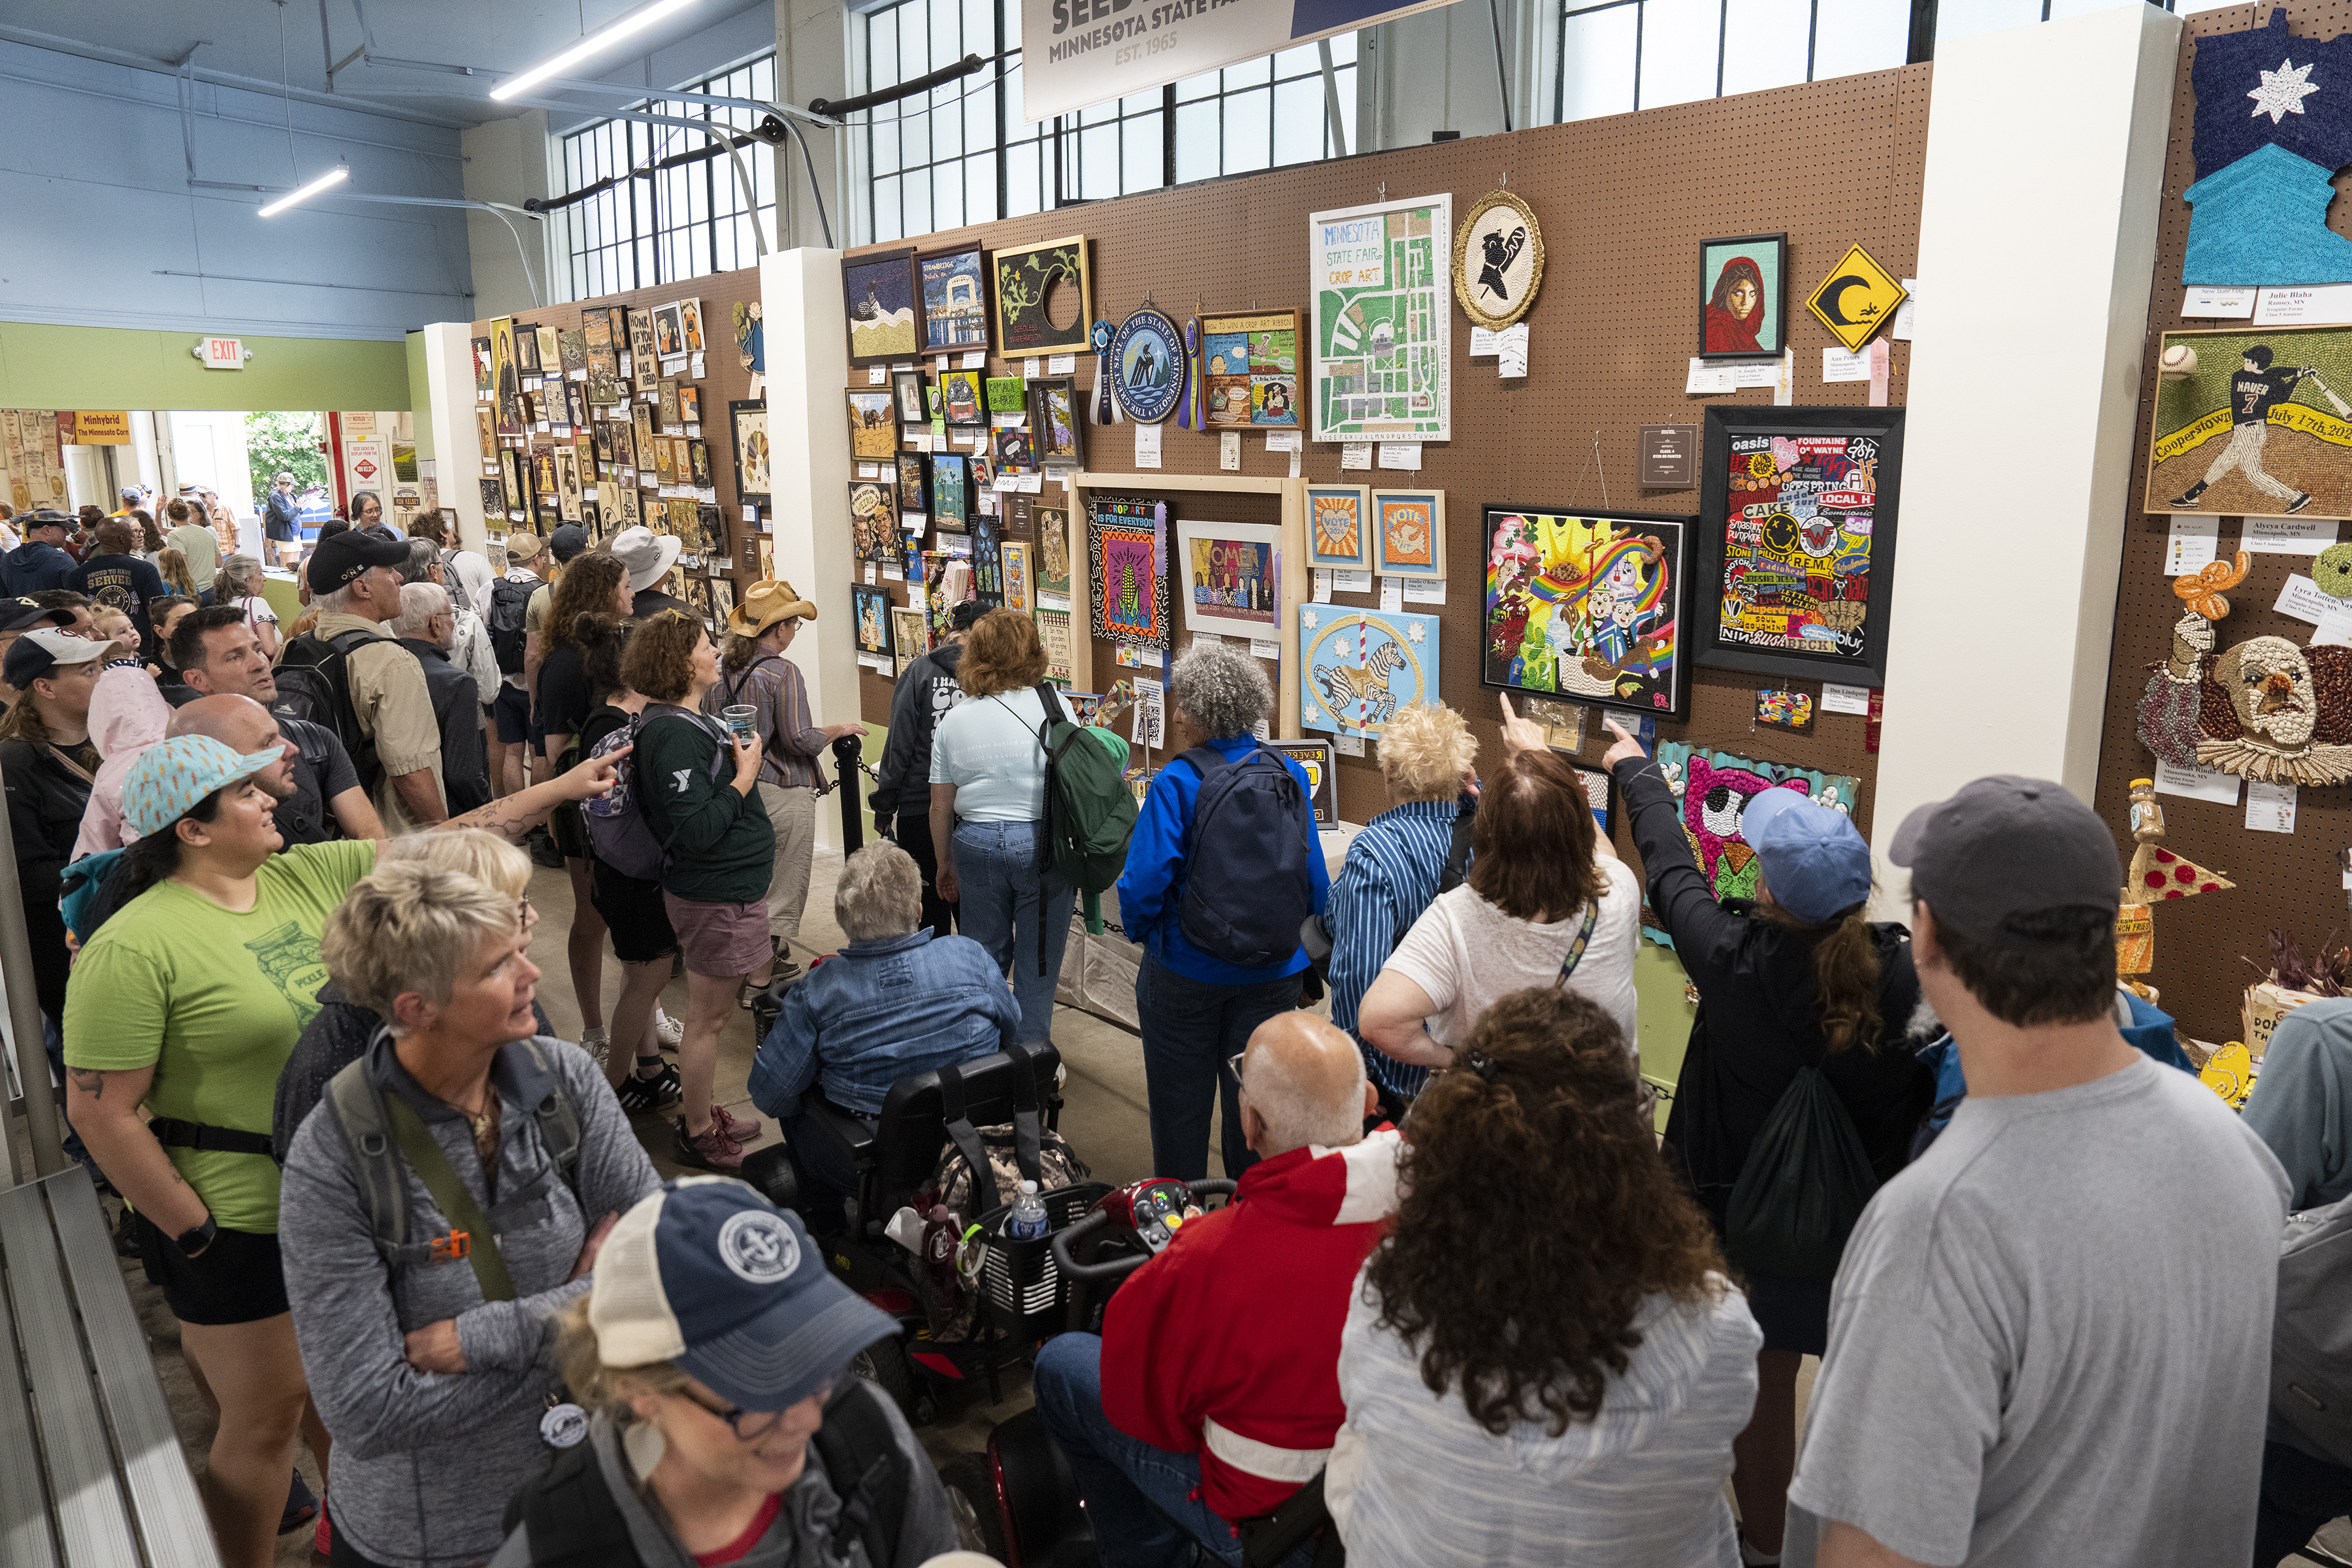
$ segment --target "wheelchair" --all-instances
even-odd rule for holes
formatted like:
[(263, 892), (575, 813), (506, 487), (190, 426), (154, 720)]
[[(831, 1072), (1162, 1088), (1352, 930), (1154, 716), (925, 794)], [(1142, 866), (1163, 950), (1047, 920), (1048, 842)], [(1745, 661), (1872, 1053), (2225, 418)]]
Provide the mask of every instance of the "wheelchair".
[[(961, 1405), (962, 1392), (978, 1376), (986, 1376), (992, 1398), (1001, 1398), (1001, 1372), (1041, 1335), (1024, 1333), (1034, 1315), (1000, 1312), (988, 1296), (1004, 1283), (992, 1275), (983, 1280), (973, 1338), (948, 1342), (936, 1338), (954, 1318), (922, 1262), (886, 1231), (893, 1216), (933, 1181), (947, 1149), (960, 1148), (975, 1178), (971, 1219), (986, 1220), (1011, 1202), (1012, 1194), (990, 1192), (998, 1184), (976, 1131), (979, 1127), (1012, 1123), (1024, 1176), (1036, 1176), (1037, 1128), (1056, 1128), (1063, 1102), (1057, 1089), (1060, 1058), (1050, 1045), (1014, 1045), (1010, 1050), (902, 1079), (893, 1086), (874, 1125), (829, 1101), (814, 1087), (806, 1098), (803, 1136), (824, 1139), (856, 1176), (856, 1188), (845, 1204), (846, 1225), (837, 1236), (813, 1235), (836, 1276), (901, 1323), (901, 1337), (864, 1352), (853, 1369), (891, 1395), (912, 1424), (926, 1424)], [(741, 1175), (778, 1205), (808, 1215), (787, 1150), (780, 1144), (748, 1155)], [(1057, 1224), (1065, 1224), (1105, 1189), (1096, 1183), (1045, 1194)], [(1042, 1260), (1043, 1243), (1026, 1247)]]

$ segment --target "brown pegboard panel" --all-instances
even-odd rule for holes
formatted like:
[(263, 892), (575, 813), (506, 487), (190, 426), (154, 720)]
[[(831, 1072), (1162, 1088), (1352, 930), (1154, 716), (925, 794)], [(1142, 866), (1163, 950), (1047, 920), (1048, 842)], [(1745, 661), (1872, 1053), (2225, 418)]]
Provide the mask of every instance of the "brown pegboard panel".
[[(2156, 966), (2147, 978), (2159, 989), (2163, 1005), (2190, 1033), (2210, 1041), (2239, 1037), (2241, 994), (2269, 963), (2266, 931), (2276, 926), (2294, 933), (2308, 953), (2326, 937), (2352, 929), (2335, 863), (2336, 849), (2352, 844), (2352, 805), (2341, 788), (2301, 789), (2294, 836), (2247, 830), (2242, 807), (2163, 796), (2170, 848), (2234, 879), (2237, 890), (2163, 905), (2155, 915)], [(2151, 666), (2166, 658), (2182, 606), (2163, 570), (2170, 517), (2144, 510), (2147, 449), (2154, 416), (2158, 337), (2169, 330), (2240, 326), (2243, 323), (2183, 319), (2181, 270), (2191, 211), (2182, 195), (2197, 177), (2191, 149), (2194, 107), (2189, 75), (2198, 38), (2242, 31), (2268, 20), (2271, 5), (2239, 5), (2188, 16), (2175, 85), (2130, 491), (2095, 805), (2129, 852), (2126, 824), (2129, 780), (2152, 773), (2154, 757), (2137, 738), (2137, 709)], [(2313, 628), (2271, 609), (2290, 571), (2309, 571), (2310, 558), (2256, 553), (2246, 582), (2228, 595), (2233, 612), (2215, 627), (2219, 647), (2267, 633), (2304, 642)], [(2303, 1), (2285, 5), (2291, 37), (2326, 41), (2352, 27), (2352, 3)], [(2328, 211), (2331, 228), (2352, 235), (2352, 214), (2341, 199)], [(2222, 555), (2233, 552), (2241, 520), (2224, 517), (2220, 527)]]
[[(1097, 314), (1117, 321), (1150, 298), (1175, 315), (1306, 305), (1307, 214), (1376, 199), (1451, 193), (1457, 225), (1468, 202), (1503, 181), (1534, 205), (1547, 242), (1546, 280), (1530, 321), (1530, 375), (1502, 384), (1491, 361), (1468, 360), (1468, 322), (1454, 306), (1454, 440), (1425, 447), (1420, 475), (1360, 476), (1444, 488), (1448, 505), (1449, 602), (1442, 610), (1443, 697), (1467, 716), (1489, 762), (1499, 753), (1498, 705), (1477, 683), (1483, 503), (1601, 508), (1617, 509), (1696, 514), (1698, 492), (1641, 491), (1633, 483), (1634, 427), (1643, 423), (1700, 423), (1707, 403), (1770, 404), (1769, 389), (1701, 400), (1682, 395), (1687, 360), (1697, 345), (1698, 243), (1716, 235), (1787, 231), (1790, 237), (1790, 300), (1801, 405), (1866, 404), (1867, 384), (1821, 383), (1821, 350), (1834, 343), (1801, 300), (1848, 246), (1858, 241), (1899, 276), (1914, 272), (1931, 67), (1922, 65), (1780, 89), (1242, 176), (943, 233), (918, 242), (926, 250), (973, 240), (992, 248), (1082, 232), (1091, 240)], [(1752, 729), (1753, 676), (1698, 670), (1689, 721), (1660, 725), (1661, 737), (1861, 778), (1855, 819), (1868, 832), (1876, 768), (1859, 717), (1824, 714), (1806, 737)], [(1239, 503), (1260, 500), (1274, 521), (1273, 499), (1183, 493), (1175, 476), (1218, 471), (1216, 438), (1167, 426), (1161, 474), (1138, 474), (1135, 490), (1167, 494), (1174, 516), (1262, 521)], [(1340, 760), (1340, 812), (1360, 823), (1385, 805), (1377, 763)], [(1087, 468), (1100, 473), (1131, 468), (1131, 427), (1089, 428)], [(1242, 473), (1280, 478), (1288, 461), (1245, 436)], [(887, 720), (891, 682), (869, 672), (860, 678), (866, 720)], [(1338, 447), (1308, 442), (1304, 472), (1318, 481), (1338, 478)], [(1904, 403), (1909, 344), (1895, 342), (1891, 401)], [(1581, 755), (1596, 761), (1609, 738), (1594, 722)], [(1110, 645), (1097, 644), (1097, 683), (1113, 679)], [(1340, 604), (1371, 606), (1376, 595), (1340, 595)], [(998, 359), (992, 373), (1020, 374), (1020, 364)]]
[[(704, 379), (692, 383), (701, 390), (703, 437), (710, 446), (714, 482), (730, 550), (725, 575), (735, 580), (737, 595), (758, 576), (756, 556), (746, 565), (745, 542), (748, 536), (736, 490), (731, 431), (726, 405), (747, 397), (751, 373), (742, 367), (733, 335), (734, 304), (760, 300), (759, 268), (754, 267), (659, 287), (562, 303), (515, 313), (515, 320), (562, 330), (578, 328), (588, 307), (621, 306), (648, 310), (664, 303), (692, 298), (700, 300), (706, 343)], [(460, 482), (473, 485), (482, 475), (478, 458), (457, 466)], [(488, 336), (489, 318), (473, 322), (472, 336)], [(687, 552), (701, 553), (698, 545)]]

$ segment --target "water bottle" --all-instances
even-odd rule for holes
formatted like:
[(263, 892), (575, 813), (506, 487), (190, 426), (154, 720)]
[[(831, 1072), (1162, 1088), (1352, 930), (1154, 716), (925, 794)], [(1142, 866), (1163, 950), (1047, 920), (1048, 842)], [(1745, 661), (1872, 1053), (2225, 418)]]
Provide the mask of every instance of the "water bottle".
[(1050, 1230), (1050, 1220), (1036, 1182), (1025, 1180), (1021, 1183), (1020, 1193), (1013, 1204), (1004, 1227), (1005, 1235), (1012, 1239), (1036, 1239), (1045, 1237)]

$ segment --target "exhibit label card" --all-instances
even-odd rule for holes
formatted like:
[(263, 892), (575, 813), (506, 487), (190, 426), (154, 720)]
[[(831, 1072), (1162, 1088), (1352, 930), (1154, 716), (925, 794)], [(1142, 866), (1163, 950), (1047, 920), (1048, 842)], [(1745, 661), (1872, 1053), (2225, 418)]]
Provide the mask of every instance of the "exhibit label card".
[(2246, 319), (2252, 315), (2256, 305), (2258, 289), (2252, 287), (2231, 288), (2210, 286), (2191, 286), (2187, 289), (2180, 313), (2185, 318), (2211, 319)]
[(1825, 682), (1822, 688), (1821, 706), (1822, 711), (1865, 716), (1869, 713), (1870, 688)]
[(1637, 466), (1640, 484), (1644, 488), (1675, 489), (1696, 488), (1699, 426), (1664, 425), (1638, 426), (1637, 438)]
[(2316, 286), (2267, 287), (2261, 289), (2253, 314), (2254, 325), (2332, 324), (2352, 322), (2352, 284), (2338, 283)]
[(1870, 379), (1870, 368), (1867, 352), (1851, 352), (1831, 345), (1822, 350), (1822, 379), (1826, 383), (1865, 382)]
[(1161, 426), (1156, 424), (1136, 424), (1135, 428), (1135, 465), (1139, 469), (1161, 468)]
[(2337, 522), (2331, 519), (2250, 517), (2243, 520), (2239, 548), (2249, 552), (2311, 555), (2336, 542)]
[(2219, 770), (2169, 763), (2159, 760), (2156, 763), (2155, 785), (2157, 792), (2230, 805), (2238, 804), (2240, 781), (2237, 775)]
[(2219, 519), (2176, 512), (2172, 518), (2163, 571), (2168, 577), (2193, 573), (2217, 559)]
[(2245, 826), (2250, 830), (2292, 834), (2294, 830), (2297, 786), (2292, 784), (2273, 784), (2249, 780), (2245, 811)]
[(2273, 606), (2275, 612), (2316, 625), (2331, 612), (2338, 608), (2342, 602), (2322, 591), (2311, 577), (2298, 574), (2290, 574)]

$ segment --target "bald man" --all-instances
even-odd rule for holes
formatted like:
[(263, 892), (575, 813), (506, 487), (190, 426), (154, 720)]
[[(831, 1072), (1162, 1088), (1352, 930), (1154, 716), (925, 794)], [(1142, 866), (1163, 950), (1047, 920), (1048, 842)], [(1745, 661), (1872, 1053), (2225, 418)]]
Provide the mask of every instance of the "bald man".
[[(340, 776), (325, 774), (310, 750), (286, 736), (283, 729), (302, 721), (280, 720), (251, 697), (226, 693), (205, 696), (177, 710), (166, 734), (205, 734), (246, 755), (275, 746), (282, 749), (281, 762), (256, 776), (256, 781), (276, 802), (272, 816), (286, 847), (347, 837), (383, 839), (386, 836), (379, 816), (346, 758)], [(338, 745), (326, 762), (343, 756)]]
[[(1335, 1371), (1351, 1285), (1395, 1205), (1398, 1133), (1385, 1125), (1364, 1131), (1377, 1101), (1352, 1039), (1319, 1016), (1293, 1011), (1268, 1019), (1251, 1035), (1240, 1066), (1239, 1118), (1249, 1148), (1257, 1154), (1228, 1207), (1183, 1225), (1162, 1253), (1131, 1275), (1110, 1301), (1101, 1339), (1076, 1332), (1051, 1339), (1035, 1361), (1035, 1402), (1085, 1495), (1105, 1561), (1127, 1568), (1191, 1563), (1197, 1544), (1229, 1564), (1242, 1562), (1235, 1522), (1271, 1513), (1321, 1470), (1344, 1413)], [(1285, 1563), (1312, 1560), (1311, 1541)]]

